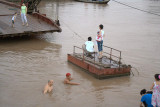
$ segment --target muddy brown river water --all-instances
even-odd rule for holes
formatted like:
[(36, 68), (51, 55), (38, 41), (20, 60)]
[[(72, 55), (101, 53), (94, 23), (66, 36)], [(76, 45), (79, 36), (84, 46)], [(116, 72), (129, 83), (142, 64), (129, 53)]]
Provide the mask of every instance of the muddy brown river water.
[[(140, 102), (141, 97), (139, 93), (141, 89), (146, 88), (148, 91), (154, 79), (153, 75), (160, 72), (160, 16), (151, 14), (134, 9), (117, 3), (111, 0), (108, 5), (92, 4), (87, 4), (70, 0), (59, 0), (59, 18), (61, 25), (62, 33), (57, 33), (41, 35), (37, 37), (29, 37), (0, 40), (0, 107), (138, 107)], [(134, 75), (103, 80), (98, 80), (87, 74), (80, 68), (67, 62), (67, 53), (72, 53), (73, 49), (73, 45), (81, 46), (87, 39), (88, 36), (92, 36), (94, 42), (99, 23), (103, 24), (106, 35), (104, 39), (104, 44), (120, 50), (122, 51), (123, 62), (131, 65), (135, 68), (132, 69)], [(160, 0), (118, 0), (118, 1), (149, 12), (160, 14)], [(45, 13), (55, 21), (56, 15), (56, 2), (53, 0), (42, 0), (38, 7), (41, 13)], [(78, 86), (72, 86), (64, 85), (62, 82), (67, 72), (70, 72), (75, 79), (74, 81), (82, 84)], [(54, 90), (52, 94), (43, 95), (42, 90), (48, 79), (54, 79)]]

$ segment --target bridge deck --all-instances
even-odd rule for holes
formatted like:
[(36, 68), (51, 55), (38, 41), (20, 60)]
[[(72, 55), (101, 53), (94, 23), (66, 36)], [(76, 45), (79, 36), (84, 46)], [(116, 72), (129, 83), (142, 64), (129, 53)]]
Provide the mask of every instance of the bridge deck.
[[(19, 12), (20, 10), (18, 8), (14, 7), (1, 3), (0, 4), (0, 37), (17, 36), (27, 35), (32, 34), (37, 34), (51, 32), (60, 32), (61, 30), (54, 22), (50, 23), (48, 23), (48, 19), (45, 19), (46, 18), (48, 17), (42, 16), (41, 17), (41, 18), (36, 17), (33, 15), (27, 15), (27, 18), (29, 26), (28, 27), (26, 26), (22, 26), (22, 23), (21, 18), (19, 14)], [(11, 19), (13, 15), (16, 12), (18, 12), (18, 14), (15, 22), (15, 26), (16, 27), (12, 28), (12, 23)], [(49, 21), (51, 22), (50, 19)], [(43, 19), (44, 17), (44, 20)]]

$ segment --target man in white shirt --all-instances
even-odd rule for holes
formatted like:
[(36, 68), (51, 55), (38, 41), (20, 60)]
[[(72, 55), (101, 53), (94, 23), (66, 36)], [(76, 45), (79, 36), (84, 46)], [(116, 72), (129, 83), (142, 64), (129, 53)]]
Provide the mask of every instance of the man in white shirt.
[(88, 41), (86, 41), (84, 45), (86, 46), (83, 46), (84, 51), (87, 55), (88, 56), (92, 56), (90, 55), (94, 53), (94, 43), (92, 42), (92, 38), (90, 37), (88, 37)]
[(88, 37), (88, 41), (85, 42), (86, 50), (89, 52), (94, 52), (94, 43), (92, 42), (92, 38), (90, 37)]

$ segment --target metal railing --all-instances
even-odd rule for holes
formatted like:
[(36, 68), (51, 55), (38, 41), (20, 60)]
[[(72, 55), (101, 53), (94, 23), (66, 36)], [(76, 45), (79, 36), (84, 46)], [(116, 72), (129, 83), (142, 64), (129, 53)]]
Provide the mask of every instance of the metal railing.
[[(106, 46), (103, 45), (104, 48), (107, 48), (111, 50), (109, 52), (103, 52), (104, 54), (110, 55), (108, 57), (106, 56), (110, 60), (110, 64), (113, 60), (114, 62), (118, 63), (119, 66), (120, 68), (121, 60), (122, 58), (121, 58), (121, 54), (123, 53), (119, 50)], [(83, 58), (82, 58), (83, 61), (85, 60), (85, 57), (84, 57), (85, 56), (85, 53), (83, 48), (80, 48), (81, 47), (75, 46), (73, 47), (73, 54), (75, 55), (76, 54), (76, 48), (79, 49), (83, 50)], [(119, 53), (119, 56), (117, 56), (113, 54), (113, 51), (115, 51)], [(91, 53), (94, 54), (94, 63), (95, 63), (95, 56), (96, 56), (95, 54), (96, 54), (96, 52), (93, 53)], [(118, 59), (118, 61), (114, 60), (113, 58), (117, 58)], [(106, 57), (103, 55), (104, 57)], [(109, 58), (108, 57), (109, 57)]]
[[(119, 50), (115, 49), (111, 47), (105, 46), (103, 44), (104, 49), (105, 48), (111, 49), (110, 50), (109, 54), (108, 52), (102, 52), (104, 53), (108, 55), (109, 55), (110, 63), (112, 62), (110, 61), (114, 61), (117, 62), (111, 58), (115, 57), (113, 58), (118, 58), (118, 61), (117, 61), (119, 65), (120, 68), (121, 60), (122, 59), (121, 56), (122, 52)], [(119, 56), (113, 55), (113, 51), (115, 51), (119, 53)]]

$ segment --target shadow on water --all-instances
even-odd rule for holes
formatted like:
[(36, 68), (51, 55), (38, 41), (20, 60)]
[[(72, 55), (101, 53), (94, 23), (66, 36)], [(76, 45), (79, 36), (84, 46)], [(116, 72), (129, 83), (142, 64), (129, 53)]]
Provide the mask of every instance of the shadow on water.
[[(89, 85), (83, 86), (81, 86), (85, 88), (85, 93), (93, 95), (95, 98), (96, 96), (97, 101), (96, 102), (98, 105), (103, 103), (104, 100), (105, 102), (105, 93), (108, 93), (108, 97), (109, 95), (110, 97), (111, 93), (119, 93), (123, 92), (124, 87), (129, 87), (131, 84), (131, 78), (130, 76), (118, 77), (106, 79), (100, 80), (93, 77), (89, 74), (85, 72), (85, 70), (69, 62), (68, 63), (68, 67), (73, 70), (74, 74), (78, 75), (77, 79), (79, 79), (81, 84), (86, 83), (84, 84), (88, 84)], [(89, 80), (89, 83), (88, 82)]]
[(78, 73), (79, 76), (80, 74), (80, 78), (84, 78), (88, 80), (86, 81), (90, 81), (94, 87), (98, 87), (99, 90), (101, 86), (102, 87), (103, 87), (107, 85), (106, 89), (111, 89), (113, 85), (119, 85), (117, 86), (121, 85), (125, 84), (124, 85), (130, 82), (131, 77), (129, 76), (118, 77), (106, 79), (101, 80), (97, 79), (91, 75), (85, 72), (85, 70), (77, 66), (76, 65), (69, 62), (68, 63), (68, 67), (77, 73)]
[(48, 42), (48, 41), (44, 39), (46, 38), (42, 38), (39, 36), (24, 36), (22, 37), (6, 38), (0, 39), (0, 51), (3, 52), (12, 51), (16, 52), (14, 51), (20, 52), (25, 51), (29, 52), (30, 51), (42, 50), (46, 49), (49, 50), (54, 50), (55, 52), (55, 49), (58, 54), (60, 52), (60, 48), (62, 48), (62, 46), (58, 44)]

